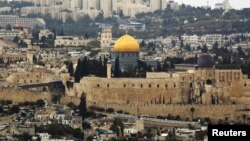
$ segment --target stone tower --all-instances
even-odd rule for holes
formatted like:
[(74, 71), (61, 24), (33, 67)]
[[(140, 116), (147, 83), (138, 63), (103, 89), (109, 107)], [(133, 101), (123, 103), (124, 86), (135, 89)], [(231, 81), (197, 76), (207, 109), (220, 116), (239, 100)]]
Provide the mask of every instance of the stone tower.
[(112, 65), (110, 61), (107, 63), (107, 78), (111, 78), (112, 74)]
[(103, 29), (102, 27), (101, 38), (101, 46), (102, 48), (111, 47), (112, 39), (112, 31), (111, 27), (104, 27)]

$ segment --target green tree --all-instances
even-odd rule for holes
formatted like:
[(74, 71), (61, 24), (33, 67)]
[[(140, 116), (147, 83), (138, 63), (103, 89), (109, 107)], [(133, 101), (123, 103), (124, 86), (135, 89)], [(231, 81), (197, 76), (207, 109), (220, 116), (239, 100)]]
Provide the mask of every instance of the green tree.
[(78, 59), (77, 65), (75, 73), (75, 82), (79, 82), (82, 76), (83, 71), (82, 68), (83, 67), (83, 63), (81, 59), (82, 58)]
[(114, 109), (113, 108), (109, 108), (105, 111), (108, 113), (114, 113)]
[(11, 24), (7, 24), (6, 26), (6, 30), (12, 30), (12, 28)]
[(22, 40), (20, 40), (20, 42), (18, 44), (19, 47), (23, 48), (27, 48), (28, 46), (28, 44)]
[(177, 140), (175, 135), (171, 133), (170, 132), (166, 138), (166, 141), (179, 141)]
[(57, 94), (52, 94), (52, 102), (54, 103), (58, 103), (60, 100), (62, 96), (63, 95)]
[(195, 139), (200, 140), (204, 140), (204, 137), (207, 135), (207, 131), (196, 131), (195, 134)]
[(10, 110), (11, 113), (19, 113), (20, 109), (17, 105), (13, 105)]
[(172, 47), (175, 47), (176, 45), (176, 41), (172, 40), (171, 44), (172, 42)]
[(244, 123), (245, 124), (246, 124), (246, 120), (247, 116), (248, 115), (244, 114), (242, 116)]
[(32, 140), (32, 136), (27, 133), (23, 133), (25, 134), (18, 135), (16, 136), (19, 141), (31, 141)]
[(191, 106), (190, 111), (192, 115), (192, 119), (193, 121), (193, 117), (195, 110), (195, 109), (196, 108), (192, 107)]
[(147, 131), (145, 135), (149, 141), (150, 140), (151, 140), (153, 136), (152, 129), (150, 128), (148, 129), (147, 130)]
[(0, 106), (0, 113), (3, 113), (4, 111), (2, 106)]
[(68, 107), (72, 109), (76, 109), (78, 107), (72, 102), (71, 102), (67, 104)]
[(115, 118), (112, 125), (111, 124), (110, 130), (111, 130), (117, 134), (118, 135), (122, 134), (123, 136), (124, 125), (121, 119), (119, 118)]
[(217, 51), (219, 47), (219, 45), (217, 41), (213, 44), (213, 51)]
[[(90, 41), (87, 45), (87, 46), (100, 48), (100, 41), (96, 40), (92, 40), (94, 41)], [(88, 38), (88, 36), (85, 37)]]
[(74, 76), (74, 70), (72, 61), (68, 61), (70, 62), (65, 62), (68, 72), (70, 75), (70, 76)]
[(85, 119), (87, 116), (87, 108), (86, 99), (86, 95), (84, 92), (81, 97), (80, 106), (79, 104), (80, 113), (83, 119)]
[(44, 100), (40, 99), (36, 101), (36, 105), (39, 107), (44, 107), (45, 105), (45, 104)]
[(162, 71), (162, 67), (160, 62), (157, 62), (157, 70), (158, 72)]
[(12, 41), (17, 44), (18, 44), (20, 39), (19, 39), (18, 35), (17, 37), (16, 35)]
[(95, 22), (103, 22), (104, 20), (104, 18), (103, 13), (99, 13), (99, 15), (95, 18)]
[(42, 45), (40, 46), (43, 48), (47, 46), (45, 46), (46, 44), (46, 37), (44, 36), (42, 36), (40, 42), (41, 40)]
[(115, 60), (115, 66), (114, 73), (114, 77), (118, 78), (119, 77), (121, 76), (120, 68), (119, 61), (119, 56), (117, 56)]

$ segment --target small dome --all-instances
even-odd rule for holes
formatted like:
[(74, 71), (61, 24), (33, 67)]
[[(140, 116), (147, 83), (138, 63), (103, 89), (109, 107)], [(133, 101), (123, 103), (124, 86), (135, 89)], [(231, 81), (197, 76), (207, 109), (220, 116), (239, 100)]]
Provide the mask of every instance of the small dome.
[(199, 55), (197, 62), (197, 65), (200, 67), (212, 67), (214, 64), (214, 58), (212, 57), (208, 54), (203, 54)]
[(140, 50), (139, 44), (138, 41), (131, 36), (129, 35), (125, 35), (121, 37), (115, 42), (115, 44), (113, 50), (115, 52), (139, 52)]

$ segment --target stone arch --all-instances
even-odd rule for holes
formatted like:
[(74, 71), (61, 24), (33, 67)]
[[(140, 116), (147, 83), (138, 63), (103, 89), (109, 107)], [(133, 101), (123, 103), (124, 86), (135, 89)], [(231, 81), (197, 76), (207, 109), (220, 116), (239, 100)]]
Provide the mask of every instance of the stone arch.
[(207, 79), (209, 80), (206, 80), (206, 84), (208, 85), (212, 85), (213, 83), (211, 79)]

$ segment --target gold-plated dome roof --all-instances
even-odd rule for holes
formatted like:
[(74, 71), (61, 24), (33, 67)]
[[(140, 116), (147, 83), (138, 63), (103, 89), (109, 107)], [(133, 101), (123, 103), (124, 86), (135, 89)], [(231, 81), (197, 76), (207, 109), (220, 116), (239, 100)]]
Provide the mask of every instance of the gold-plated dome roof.
[(139, 44), (138, 41), (131, 36), (129, 35), (124, 35), (118, 39), (115, 43), (113, 50), (115, 52), (139, 52), (140, 50)]

